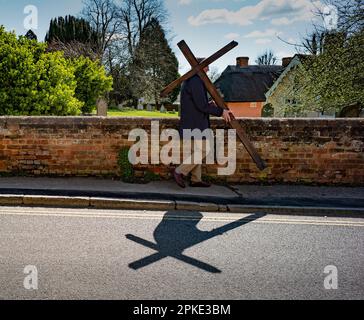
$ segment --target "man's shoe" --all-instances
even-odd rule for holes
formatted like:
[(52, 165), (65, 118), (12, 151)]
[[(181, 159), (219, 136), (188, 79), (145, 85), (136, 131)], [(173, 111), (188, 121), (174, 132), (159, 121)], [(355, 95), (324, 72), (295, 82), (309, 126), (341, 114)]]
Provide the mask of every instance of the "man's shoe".
[(176, 183), (178, 183), (176, 184), (182, 188), (186, 188), (186, 187), (185, 183), (183, 179), (183, 175), (182, 174), (178, 174), (175, 169), (172, 172), (172, 174)]
[(211, 184), (201, 181), (202, 182), (191, 182), (190, 185), (191, 187), (202, 188), (207, 188), (211, 187)]

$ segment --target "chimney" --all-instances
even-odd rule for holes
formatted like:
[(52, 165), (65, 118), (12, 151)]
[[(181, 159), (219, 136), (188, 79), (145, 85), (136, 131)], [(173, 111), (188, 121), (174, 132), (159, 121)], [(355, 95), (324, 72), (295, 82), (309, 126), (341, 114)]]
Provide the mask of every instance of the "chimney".
[(248, 67), (249, 65), (249, 57), (239, 57), (235, 60), (237, 60), (237, 67)]
[(291, 57), (286, 57), (282, 59), (282, 66), (285, 68), (289, 65), (293, 58)]

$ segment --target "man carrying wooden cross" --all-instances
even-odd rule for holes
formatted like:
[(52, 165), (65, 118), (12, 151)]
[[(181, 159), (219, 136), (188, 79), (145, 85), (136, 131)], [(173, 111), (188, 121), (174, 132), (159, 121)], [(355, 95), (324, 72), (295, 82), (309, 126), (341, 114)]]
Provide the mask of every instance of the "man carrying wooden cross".
[[(184, 75), (167, 86), (161, 93), (161, 97), (166, 97), (170, 92), (184, 81), (182, 92), (182, 110), (181, 129), (187, 128), (192, 129), (200, 128), (205, 129), (210, 126), (209, 119), (209, 115), (223, 116), (225, 120), (229, 123), (231, 128), (235, 130), (237, 135), (259, 170), (263, 171), (267, 168), (267, 164), (260, 156), (254, 146), (249, 140), (247, 135), (244, 129), (234, 115), (230, 113), (226, 104), (206, 74), (206, 67), (237, 46), (237, 42), (233, 41), (218, 51), (208, 58), (199, 63), (185, 41), (182, 40), (178, 46), (191, 66), (193, 68)], [(180, 187), (185, 187), (183, 176), (192, 171), (193, 176), (192, 181), (192, 186), (199, 187), (208, 187), (209, 185), (201, 181), (201, 167), (193, 165), (188, 167), (183, 165), (173, 171), (173, 176)], [(206, 91), (208, 91), (216, 103), (208, 103)], [(217, 109), (217, 106), (221, 108), (223, 111)]]
[[(197, 129), (202, 132), (205, 130), (210, 128), (210, 115), (224, 118), (228, 124), (231, 120), (229, 110), (225, 110), (219, 107), (213, 102), (208, 102), (207, 90), (201, 78), (197, 74), (183, 82), (181, 93), (181, 111), (180, 132), (180, 136), (184, 138), (184, 130), (192, 130)], [(181, 165), (173, 171), (173, 176), (176, 182), (181, 188), (185, 188), (186, 186), (183, 178), (188, 176), (191, 172), (191, 187), (195, 187), (206, 188), (212, 185), (202, 181), (202, 165), (195, 162), (195, 157), (191, 157), (191, 164), (183, 164)], [(199, 141), (194, 143), (194, 153), (201, 152), (203, 156), (208, 155), (211, 150), (208, 139), (205, 141)], [(200, 58), (197, 59), (199, 64), (206, 59)], [(206, 74), (209, 70), (209, 67), (208, 66), (203, 69)], [(205, 148), (201, 147), (205, 144)]]

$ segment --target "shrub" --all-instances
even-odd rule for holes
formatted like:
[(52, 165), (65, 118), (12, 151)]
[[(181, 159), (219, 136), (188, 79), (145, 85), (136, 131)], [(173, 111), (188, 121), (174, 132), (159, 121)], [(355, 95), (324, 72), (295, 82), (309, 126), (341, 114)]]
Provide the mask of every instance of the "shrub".
[(97, 61), (93, 61), (90, 59), (82, 56), (78, 58), (73, 60), (73, 64), (75, 68), (75, 75), (77, 83), (76, 92), (76, 96), (80, 101), (84, 102), (82, 109), (82, 113), (92, 113), (96, 106), (97, 99), (106, 93), (112, 90), (113, 81), (112, 78), (106, 75), (104, 67), (100, 65)]
[(0, 27), (0, 114), (5, 115), (66, 115), (70, 114), (74, 115), (80, 112), (83, 103), (76, 99), (74, 95), (77, 83), (74, 75), (74, 71), (63, 57), (62, 53), (45, 53), (45, 45), (23, 37), (17, 39), (15, 34), (6, 32), (3, 27)]
[(121, 177), (122, 181), (128, 183), (133, 183), (135, 180), (135, 175), (133, 167), (129, 161), (128, 155), (129, 153), (129, 148), (123, 148), (119, 151), (118, 158), (118, 165), (120, 169)]
[(17, 38), (14, 33), (6, 32), (4, 27), (0, 26), (0, 115), (54, 115), (59, 116), (76, 115), (94, 108), (98, 97), (111, 90), (112, 84), (111, 78), (107, 77), (103, 67), (87, 58), (83, 57), (72, 60), (66, 59), (62, 52), (46, 52), (46, 45), (23, 37)]
[(161, 176), (158, 174), (148, 170), (144, 172), (144, 182), (150, 182), (157, 181), (161, 181)]

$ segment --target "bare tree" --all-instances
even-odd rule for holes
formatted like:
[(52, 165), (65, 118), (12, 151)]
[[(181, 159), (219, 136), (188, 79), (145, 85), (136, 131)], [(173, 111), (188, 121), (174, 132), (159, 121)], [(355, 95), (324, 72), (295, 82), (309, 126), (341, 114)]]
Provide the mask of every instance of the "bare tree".
[(220, 77), (221, 73), (220, 73), (218, 68), (216, 67), (211, 67), (209, 71), (208, 75), (210, 79), (213, 83)]
[(324, 49), (325, 33), (326, 32), (321, 32), (316, 30), (310, 34), (306, 37), (303, 38), (302, 45), (303, 52), (313, 55), (317, 55), (322, 53)]
[(167, 20), (167, 12), (165, 8), (162, 0), (124, 0), (121, 5), (120, 12), (120, 16), (122, 23), (122, 29), (127, 41), (128, 49), (130, 57), (134, 55), (134, 51), (139, 40), (142, 31), (147, 24), (154, 19), (158, 20), (162, 27)]
[[(292, 43), (278, 36), (278, 39), (287, 44), (295, 47), (296, 51), (300, 53), (316, 55), (323, 53), (326, 38), (332, 31), (341, 32), (350, 36), (356, 33), (364, 32), (364, 0), (321, 0), (321, 5), (316, 7), (313, 12), (319, 19), (320, 23), (313, 23), (314, 31), (302, 38), (301, 43)], [(333, 23), (328, 30), (328, 21)]]
[(132, 92), (131, 84), (124, 80), (130, 76), (130, 75), (135, 56), (135, 51), (139, 43), (142, 31), (148, 23), (155, 19), (163, 26), (167, 21), (167, 12), (165, 8), (163, 0), (84, 0), (84, 8), (81, 14), (100, 35), (99, 45), (98, 46), (103, 63), (108, 72), (113, 75), (114, 81), (114, 89), (116, 99), (120, 101), (123, 98), (116, 98), (123, 96), (120, 91), (127, 92)]
[(349, 34), (359, 32), (364, 30), (364, 0), (323, 0), (324, 6), (320, 6), (316, 11), (316, 15), (320, 17), (324, 21), (330, 21), (330, 16), (335, 20), (334, 23), (337, 23), (337, 26), (333, 26), (341, 31)]
[(274, 65), (277, 63), (278, 59), (275, 55), (273, 51), (272, 50), (268, 50), (265, 52), (257, 58), (256, 63), (256, 64), (261, 65)]
[(62, 51), (64, 52), (64, 56), (67, 58), (76, 58), (82, 56), (88, 57), (89, 58), (94, 61), (99, 59), (100, 58), (97, 53), (95, 53), (93, 46), (89, 43), (83, 43), (75, 40), (67, 43), (57, 40), (53, 40), (53, 41), (49, 43), (47, 48), (47, 52)]
[(120, 36), (120, 31), (121, 21), (119, 18), (119, 14), (117, 5), (115, 4), (113, 0), (84, 0), (84, 8), (81, 13), (84, 18), (89, 21), (94, 30), (99, 34), (98, 45), (98, 49), (101, 54), (103, 54), (114, 40), (118, 40)]

